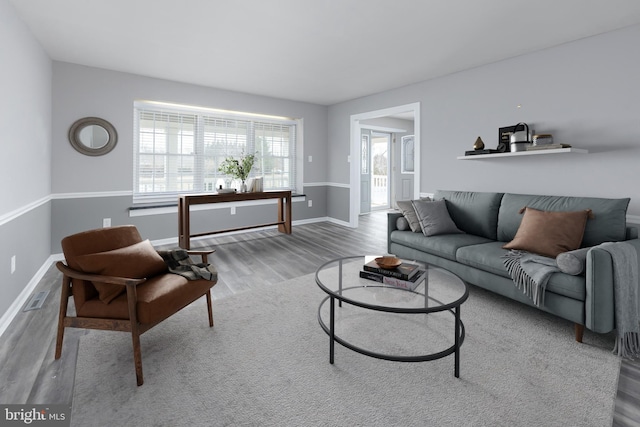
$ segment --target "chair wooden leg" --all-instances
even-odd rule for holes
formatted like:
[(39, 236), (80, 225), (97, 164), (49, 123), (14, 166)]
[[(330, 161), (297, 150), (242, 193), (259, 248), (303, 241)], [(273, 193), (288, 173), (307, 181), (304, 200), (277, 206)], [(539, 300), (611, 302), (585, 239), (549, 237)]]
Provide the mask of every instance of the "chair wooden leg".
[(137, 385), (139, 386), (143, 385), (144, 379), (143, 381), (142, 359), (141, 354), (140, 335), (137, 317), (137, 298), (135, 286), (127, 286), (127, 293), (129, 317), (132, 337), (133, 351), (136, 376)]
[(63, 274), (59, 313), (57, 333), (55, 353), (55, 359), (60, 359), (62, 350), (64, 335), (64, 328), (65, 330), (64, 321), (66, 316), (68, 305), (68, 301), (70, 294), (70, 278), (64, 275)]
[(132, 331), (133, 351), (136, 376), (137, 385), (139, 386), (143, 385), (144, 380), (143, 379), (142, 365), (141, 350), (140, 341), (140, 337), (136, 327), (136, 332)]
[(212, 301), (211, 292), (209, 289), (206, 294), (207, 307), (208, 309), (209, 323), (210, 327), (213, 327), (214, 325), (212, 307)]
[(583, 341), (584, 327), (585, 326), (577, 323), (575, 325), (575, 338), (577, 342), (582, 343)]

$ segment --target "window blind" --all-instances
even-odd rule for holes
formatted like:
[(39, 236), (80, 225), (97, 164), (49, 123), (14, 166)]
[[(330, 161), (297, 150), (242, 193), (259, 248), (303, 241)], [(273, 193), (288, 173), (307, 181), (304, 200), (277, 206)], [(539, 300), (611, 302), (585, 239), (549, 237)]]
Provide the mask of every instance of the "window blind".
[(239, 183), (218, 171), (218, 165), (228, 157), (238, 158), (243, 155), (256, 154), (257, 158), (249, 177), (263, 177), (264, 190), (296, 190), (296, 139), (298, 122), (290, 119), (263, 118), (241, 113), (209, 111), (186, 106), (168, 108), (159, 104), (137, 102), (134, 106), (134, 202), (145, 202), (175, 199), (181, 193), (213, 192), (221, 185), (239, 187)]

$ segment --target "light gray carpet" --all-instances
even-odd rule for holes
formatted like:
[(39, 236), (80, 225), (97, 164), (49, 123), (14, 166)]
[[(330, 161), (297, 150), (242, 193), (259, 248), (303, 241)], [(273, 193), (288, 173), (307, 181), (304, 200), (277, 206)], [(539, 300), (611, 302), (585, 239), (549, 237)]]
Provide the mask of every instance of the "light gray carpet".
[[(453, 377), (453, 355), (436, 361), (417, 363), (389, 362), (360, 355), (336, 344), (335, 365), (328, 363), (328, 338), (317, 323), (317, 306), (324, 296), (311, 275), (266, 288), (253, 290), (214, 301), (215, 328), (209, 329), (204, 299), (197, 302), (142, 336), (142, 348), (145, 385), (136, 387), (130, 336), (125, 333), (92, 331), (81, 338), (73, 405), (72, 426), (361, 426), (610, 426), (620, 361), (611, 352), (613, 337), (586, 332), (584, 345), (574, 342), (572, 324), (544, 313), (473, 287), (461, 313), (468, 333), (462, 348), (460, 379)], [(417, 316), (403, 323), (344, 310), (342, 320), (373, 330), (352, 336), (363, 344), (381, 337), (391, 351), (402, 351), (403, 343), (415, 344), (416, 323), (439, 328), (435, 317), (421, 322)], [(452, 332), (441, 333), (445, 342)], [(347, 334), (348, 325), (339, 330)]]

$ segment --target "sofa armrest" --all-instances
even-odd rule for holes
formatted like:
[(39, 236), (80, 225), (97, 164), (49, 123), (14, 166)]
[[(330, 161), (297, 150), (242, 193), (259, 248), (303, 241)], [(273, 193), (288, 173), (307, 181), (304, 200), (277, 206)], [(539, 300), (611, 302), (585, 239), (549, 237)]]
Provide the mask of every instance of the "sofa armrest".
[(638, 239), (639, 235), (638, 232), (638, 228), (634, 226), (627, 226), (626, 229), (626, 240), (637, 239)]
[[(610, 253), (595, 246), (587, 253), (586, 262), (586, 279), (585, 326), (592, 331), (600, 333), (607, 333), (615, 329), (615, 314), (613, 283), (613, 263)], [(624, 242), (635, 247), (640, 263), (640, 239), (636, 238)]]
[(391, 237), (391, 233), (397, 229), (397, 219), (402, 216), (402, 212), (388, 212), (387, 221), (387, 253), (390, 253)]

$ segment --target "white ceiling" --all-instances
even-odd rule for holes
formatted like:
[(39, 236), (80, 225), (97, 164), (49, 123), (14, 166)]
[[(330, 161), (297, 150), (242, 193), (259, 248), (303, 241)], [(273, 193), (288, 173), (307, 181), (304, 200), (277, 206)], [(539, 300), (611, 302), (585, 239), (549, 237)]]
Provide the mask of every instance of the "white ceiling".
[(51, 57), (55, 60), (255, 94), (328, 105), (444, 75), (635, 24), (640, 22), (640, 1), (634, 0), (115, 0), (11, 0), (16, 10)]

